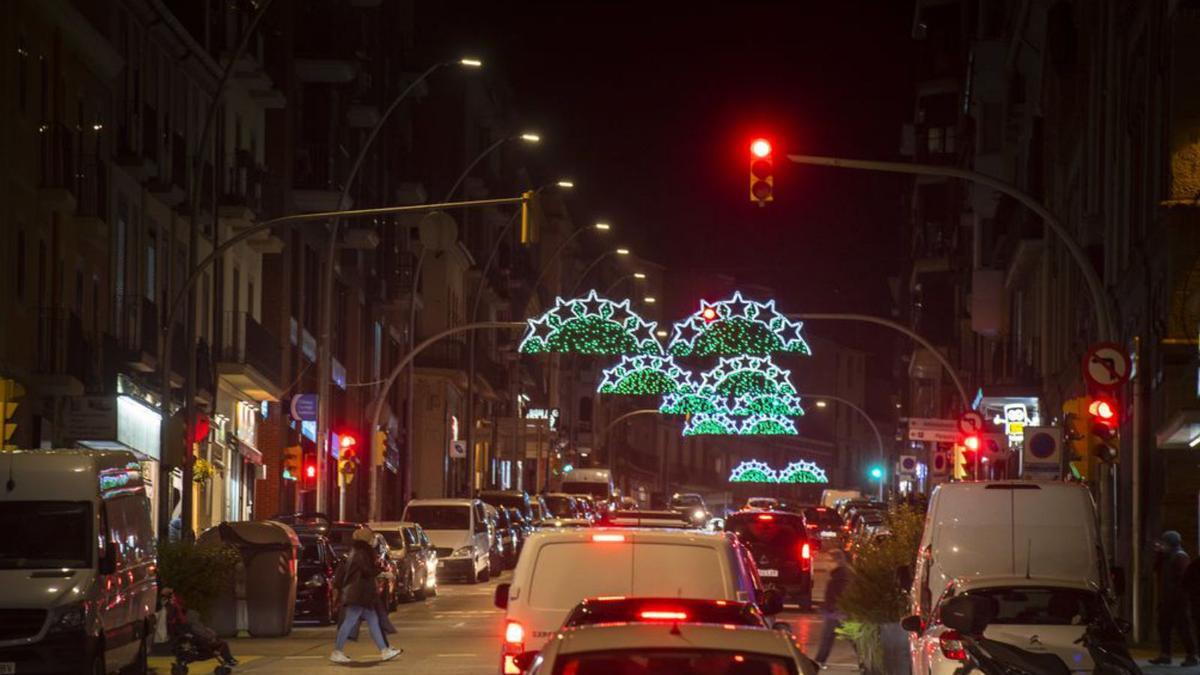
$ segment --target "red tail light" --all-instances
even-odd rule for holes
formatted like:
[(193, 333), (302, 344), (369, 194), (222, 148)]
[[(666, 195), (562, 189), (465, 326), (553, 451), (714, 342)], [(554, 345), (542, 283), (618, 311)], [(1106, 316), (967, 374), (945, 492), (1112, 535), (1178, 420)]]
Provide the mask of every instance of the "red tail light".
[(776, 518), (771, 514), (759, 514), (757, 517), (758, 520), (763, 521), (772, 521)]
[(504, 643), (502, 647), (502, 670), (505, 675), (519, 675), (522, 671), (515, 661), (515, 657), (525, 651), (524, 644), (525, 630), (520, 623), (511, 620), (506, 623), (504, 637)]
[(680, 611), (652, 610), (647, 610), (639, 613), (639, 617), (644, 620), (661, 621), (686, 621), (688, 617), (687, 613)]
[(591, 539), (595, 543), (606, 542), (617, 543), (626, 541), (626, 537), (621, 534), (594, 534)]
[(520, 623), (513, 621), (509, 621), (506, 626), (505, 633), (505, 642), (511, 644), (523, 644), (524, 640), (524, 631), (523, 627)]
[(966, 661), (967, 657), (965, 646), (959, 633), (953, 630), (946, 630), (939, 635), (939, 646), (944, 657), (948, 659), (960, 661)]
[(811, 560), (811, 547), (809, 543), (805, 541), (801, 548), (801, 558), (804, 560)]

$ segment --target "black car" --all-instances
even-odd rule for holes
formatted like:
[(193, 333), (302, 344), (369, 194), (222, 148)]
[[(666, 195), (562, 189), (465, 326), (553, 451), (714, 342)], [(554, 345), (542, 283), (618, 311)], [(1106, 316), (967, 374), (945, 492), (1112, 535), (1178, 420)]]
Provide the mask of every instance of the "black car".
[(730, 515), (725, 522), (725, 529), (736, 534), (749, 550), (757, 567), (764, 586), (777, 589), (783, 593), (785, 598), (797, 602), (805, 611), (812, 608), (812, 561), (817, 548), (809, 538), (805, 520), (802, 515), (780, 511), (744, 511)]
[(518, 536), (517, 547), (515, 555), (519, 557), (519, 555), (527, 538), (532, 534), (534, 529), (531, 522), (527, 520), (520, 510), (515, 508), (508, 508), (510, 520)]
[(810, 506), (803, 509), (809, 534), (823, 540), (828, 540), (832, 542), (838, 542), (843, 536), (843, 521), (834, 509), (822, 506)]
[(478, 498), (485, 503), (498, 508), (516, 508), (527, 522), (533, 519), (533, 512), (529, 495), (523, 490), (485, 490), (479, 492)]
[(517, 559), (517, 548), (521, 538), (518, 532), (518, 527), (514, 522), (508, 509), (500, 506), (496, 511), (496, 533), (503, 543), (503, 568), (508, 569), (515, 567)]
[(547, 519), (573, 519), (582, 518), (583, 516), (574, 497), (564, 493), (551, 493), (543, 496), (543, 500), (546, 506), (548, 512)]
[(336, 617), (333, 604), (333, 578), (339, 559), (324, 536), (313, 533), (298, 534), (301, 547), (297, 568), (296, 599), (294, 613), (296, 619), (315, 620), (324, 626), (333, 623)]

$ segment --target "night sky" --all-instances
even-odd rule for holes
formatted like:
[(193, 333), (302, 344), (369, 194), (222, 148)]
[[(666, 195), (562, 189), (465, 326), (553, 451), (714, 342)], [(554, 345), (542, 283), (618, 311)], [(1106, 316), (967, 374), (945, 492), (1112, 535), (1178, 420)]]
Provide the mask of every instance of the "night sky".
[[(885, 281), (900, 268), (906, 179), (893, 176), (794, 166), (783, 160), (784, 151), (896, 160), (902, 123), (912, 118), (912, 3), (901, 0), (840, 0), (836, 2), (466, 2), (441, 0), (417, 2), (418, 49), (478, 54), (513, 87), (521, 125), (542, 130), (546, 141), (531, 165), (542, 182), (568, 173), (580, 184), (569, 204), (577, 222), (608, 219), (621, 231), (617, 241), (674, 269), (732, 274), (748, 282), (774, 286), (784, 311), (857, 311), (888, 315), (892, 309)], [(748, 201), (748, 144), (760, 134), (773, 140), (776, 150), (776, 202), (761, 209)]]

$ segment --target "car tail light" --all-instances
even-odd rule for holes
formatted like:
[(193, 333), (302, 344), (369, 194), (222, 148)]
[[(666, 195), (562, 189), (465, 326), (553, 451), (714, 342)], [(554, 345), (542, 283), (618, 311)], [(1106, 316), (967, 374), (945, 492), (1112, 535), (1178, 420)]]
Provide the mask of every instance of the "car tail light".
[(639, 617), (644, 620), (657, 621), (686, 621), (688, 617), (687, 613), (680, 611), (656, 610), (647, 610), (639, 613)]
[(619, 534), (595, 534), (591, 536), (593, 542), (604, 543), (617, 543), (626, 541), (625, 535)]
[(772, 521), (776, 518), (771, 514), (759, 514), (757, 517), (758, 520), (763, 521)]
[(522, 671), (515, 661), (515, 657), (524, 652), (524, 644), (525, 630), (520, 623), (511, 620), (506, 623), (502, 648), (502, 668), (504, 675), (519, 675)]
[(965, 646), (959, 633), (953, 630), (946, 630), (939, 635), (939, 646), (944, 657), (948, 659), (960, 661), (966, 661), (967, 657)]
[(800, 557), (804, 560), (811, 560), (811, 547), (809, 542), (804, 542), (801, 547)]
[(514, 621), (510, 621), (506, 623), (505, 634), (505, 642), (509, 644), (523, 644), (525, 635), (524, 628), (520, 623)]

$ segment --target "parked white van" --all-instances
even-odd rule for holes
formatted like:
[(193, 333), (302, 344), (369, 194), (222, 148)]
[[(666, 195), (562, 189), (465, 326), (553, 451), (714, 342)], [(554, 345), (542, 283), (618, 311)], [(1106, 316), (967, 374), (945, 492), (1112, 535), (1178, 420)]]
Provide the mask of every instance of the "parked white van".
[(517, 673), (514, 656), (526, 651), (537, 651), (558, 630), (571, 610), (585, 598), (616, 596), (639, 597), (670, 597), (757, 602), (766, 614), (775, 614), (782, 608), (782, 598), (774, 592), (762, 593), (748, 552), (733, 535), (689, 530), (598, 528), (535, 532), (526, 543), (509, 584), (501, 584), (496, 588), (495, 604), (506, 611), (505, 631), (501, 651), (500, 673)]
[(156, 545), (140, 464), (133, 454), (121, 451), (63, 450), (20, 450), (0, 453), (0, 601), (4, 632), (0, 637), (0, 673), (38, 673), (65, 672), (95, 675), (126, 670), (144, 674), (155, 624), (156, 590)]
[(604, 509), (615, 494), (611, 471), (607, 469), (593, 468), (577, 468), (563, 476), (561, 492), (572, 494), (589, 495), (600, 508)]
[[(912, 580), (911, 599), (912, 616), (904, 621), (910, 633), (910, 652), (921, 673), (951, 673), (959, 664), (951, 656), (962, 652), (937, 622), (937, 608), (948, 594), (975, 588), (979, 592), (1007, 592), (1036, 609), (1037, 602), (1076, 596), (1086, 588), (1103, 598), (1111, 590), (1107, 565), (1102, 550), (1095, 507), (1088, 489), (1079, 483), (1019, 481), (946, 483), (937, 488), (931, 497)], [(999, 625), (988, 635), (1019, 635), (1020, 631), (1002, 631)], [(1041, 592), (1010, 590), (1019, 587), (1041, 588)]]
[(483, 502), (477, 499), (417, 499), (409, 502), (401, 520), (420, 524), (438, 551), (437, 577), (441, 582), (453, 577), (472, 583), (490, 580), (489, 558), (490, 554), (490, 540)]

